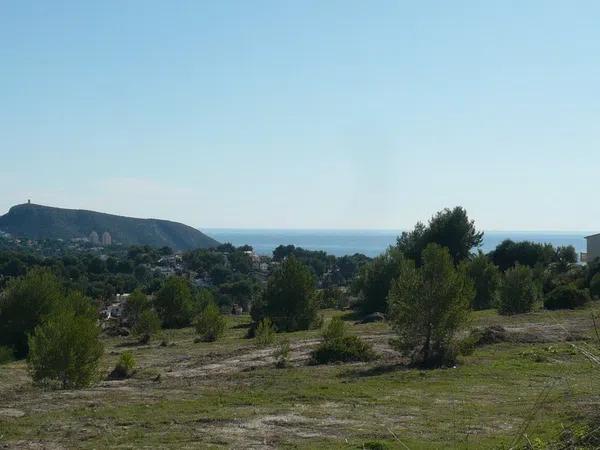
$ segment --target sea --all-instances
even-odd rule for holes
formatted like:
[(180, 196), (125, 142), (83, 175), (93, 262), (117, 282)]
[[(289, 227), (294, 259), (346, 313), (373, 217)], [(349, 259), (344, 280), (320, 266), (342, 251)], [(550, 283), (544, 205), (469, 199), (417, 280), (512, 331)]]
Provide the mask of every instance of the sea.
[[(223, 243), (228, 242), (236, 246), (250, 244), (259, 255), (270, 255), (277, 246), (290, 244), (310, 250), (320, 250), (336, 256), (350, 255), (358, 253), (373, 257), (382, 253), (391, 245), (395, 244), (397, 236), (403, 231), (395, 230), (340, 230), (328, 229), (324, 230), (310, 229), (202, 229), (204, 233)], [(586, 241), (584, 237), (593, 233), (589, 232), (516, 231), (488, 231), (484, 233), (484, 238), (481, 250), (485, 252), (489, 252), (505, 239), (516, 241), (526, 240), (541, 243), (549, 243), (555, 246), (574, 246), (578, 253), (586, 251)]]

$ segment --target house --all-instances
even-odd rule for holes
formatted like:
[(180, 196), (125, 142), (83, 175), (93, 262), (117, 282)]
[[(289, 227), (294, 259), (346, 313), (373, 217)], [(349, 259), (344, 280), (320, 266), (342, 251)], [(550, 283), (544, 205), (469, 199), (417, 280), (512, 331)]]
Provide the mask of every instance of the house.
[(593, 262), (596, 258), (600, 258), (600, 233), (598, 233), (593, 235), (587, 236), (585, 238), (587, 242), (587, 253), (581, 255), (582, 257), (582, 262)]

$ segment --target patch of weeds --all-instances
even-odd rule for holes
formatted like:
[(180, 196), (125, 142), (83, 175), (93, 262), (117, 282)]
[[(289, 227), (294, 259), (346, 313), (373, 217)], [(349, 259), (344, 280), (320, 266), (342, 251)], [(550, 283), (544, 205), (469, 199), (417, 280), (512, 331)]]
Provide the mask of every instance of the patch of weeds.
[(115, 367), (109, 376), (110, 379), (122, 379), (131, 377), (134, 373), (134, 370), (136, 363), (135, 359), (132, 353), (128, 351), (122, 353)]
[(259, 322), (256, 328), (255, 333), (255, 342), (258, 347), (265, 347), (273, 343), (275, 339), (275, 334), (276, 334), (274, 326), (269, 318), (265, 318)]
[(289, 362), (290, 346), (288, 338), (283, 338), (279, 343), (277, 348), (274, 353), (274, 357), (276, 358), (276, 368), (284, 368), (289, 366)]

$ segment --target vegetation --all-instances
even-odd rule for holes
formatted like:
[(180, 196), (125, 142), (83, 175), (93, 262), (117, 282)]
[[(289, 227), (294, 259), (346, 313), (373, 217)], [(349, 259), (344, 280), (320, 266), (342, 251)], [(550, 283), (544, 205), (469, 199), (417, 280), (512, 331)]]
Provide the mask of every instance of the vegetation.
[(463, 271), (455, 268), (448, 250), (436, 244), (429, 244), (423, 252), (422, 265), (419, 269), (413, 264), (404, 264), (397, 280), (393, 282), (389, 297), (390, 319), (398, 336), (395, 345), (399, 350), (410, 357), (413, 364), (425, 367), (437, 367), (454, 363), (457, 354), (456, 333), (467, 323), (470, 304), (475, 296), (473, 286)]
[(562, 309), (572, 309), (578, 307), (584, 306), (590, 299), (589, 293), (585, 290), (579, 289), (575, 286), (571, 284), (563, 285), (557, 287), (548, 294), (544, 299), (544, 307), (551, 310)]
[(6, 346), (0, 346), (0, 365), (5, 363), (12, 362), (14, 359), (14, 353), (12, 349)]
[(276, 368), (283, 368), (288, 367), (289, 363), (289, 357), (291, 349), (290, 344), (288, 339), (282, 339), (278, 344), (276, 349), (274, 353), (274, 357), (276, 358)]
[(591, 279), (590, 284), (589, 290), (590, 288), (590, 294), (595, 298), (600, 298), (600, 273), (596, 273)]
[(87, 237), (94, 230), (100, 233), (108, 230), (114, 240), (127, 245), (151, 245), (158, 248), (166, 246), (178, 250), (213, 247), (219, 243), (194, 228), (176, 222), (154, 219), (140, 219), (87, 211), (58, 208), (31, 204), (13, 206), (6, 215), (0, 217), (0, 227), (5, 231), (14, 235), (31, 239), (59, 239), (68, 240), (75, 238)]
[(140, 337), (140, 342), (145, 344), (150, 342), (151, 338), (161, 330), (161, 323), (158, 314), (152, 309), (148, 308), (143, 310), (139, 315), (134, 325), (131, 330), (133, 335)]
[(465, 269), (467, 274), (472, 281), (475, 289), (475, 295), (473, 299), (472, 308), (476, 310), (481, 310), (495, 307), (497, 302), (497, 296), (501, 278), (499, 270), (484, 253), (480, 252), (465, 263)]
[(97, 379), (99, 362), (103, 352), (103, 346), (99, 339), (100, 332), (94, 310), (89, 306), (89, 300), (77, 294), (71, 294), (65, 301), (51, 313), (45, 321), (36, 327), (33, 333), (29, 338), (29, 346), (28, 363), (31, 375), (34, 381), (38, 383), (58, 382), (63, 389), (87, 386)]
[(225, 319), (221, 314), (218, 308), (214, 303), (211, 302), (206, 305), (202, 311), (196, 319), (194, 324), (196, 331), (200, 336), (203, 341), (212, 342), (218, 339), (223, 334), (226, 323)]
[(280, 268), (271, 276), (267, 284), (262, 300), (255, 308), (252, 315), (259, 320), (268, 317), (279, 331), (287, 331), (306, 330), (316, 325), (318, 321), (318, 306), (315, 295), (315, 282), (310, 270), (293, 256), (289, 256), (282, 264)]
[(256, 345), (259, 347), (265, 347), (272, 344), (275, 339), (275, 335), (276, 331), (270, 319), (268, 317), (261, 320), (256, 327), (254, 333)]
[(515, 267), (509, 268), (506, 272), (501, 285), (500, 290), (498, 310), (500, 314), (506, 315), (524, 313), (531, 311), (539, 297), (539, 291), (533, 279), (533, 272), (528, 266), (520, 265), (516, 265)]
[(64, 292), (57, 278), (45, 269), (34, 269), (22, 278), (14, 279), (9, 283), (5, 295), (0, 298), (0, 345), (11, 347), (17, 357), (25, 357), (28, 352), (28, 337), (47, 315), (53, 312), (63, 297)]
[(335, 317), (330, 322), (324, 332), (322, 341), (316, 349), (311, 354), (312, 361), (316, 364), (325, 364), (335, 362), (366, 361), (374, 359), (376, 355), (371, 345), (365, 342), (355, 335), (349, 335), (345, 324), (339, 317)]
[(427, 226), (419, 222), (411, 232), (403, 232), (398, 239), (396, 247), (405, 257), (414, 261), (418, 264), (422, 261), (422, 253), (429, 244), (434, 243), (447, 248), (455, 264), (468, 258), (472, 249), (481, 245), (483, 238), (483, 232), (477, 231), (473, 221), (469, 219), (466, 211), (461, 207), (456, 207), (452, 209), (444, 209), (432, 217)]
[(111, 373), (110, 377), (116, 379), (122, 379), (131, 377), (133, 375), (136, 363), (133, 353), (129, 351), (126, 351), (121, 354), (117, 363), (115, 367)]
[(191, 288), (188, 282), (184, 278), (178, 277), (170, 277), (155, 297), (154, 306), (165, 328), (177, 328), (187, 326), (191, 323), (192, 319), (197, 311), (197, 306), (194, 301)]

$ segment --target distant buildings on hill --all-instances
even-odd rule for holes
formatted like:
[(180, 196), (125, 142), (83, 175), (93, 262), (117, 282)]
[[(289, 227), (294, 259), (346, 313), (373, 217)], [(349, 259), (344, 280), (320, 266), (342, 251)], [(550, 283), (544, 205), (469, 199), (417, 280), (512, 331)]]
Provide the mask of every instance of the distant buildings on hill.
[(103, 232), (101, 238), (100, 237), (96, 231), (92, 231), (90, 234), (88, 239), (91, 244), (96, 245), (108, 246), (112, 245), (112, 238), (109, 232), (107, 231)]

